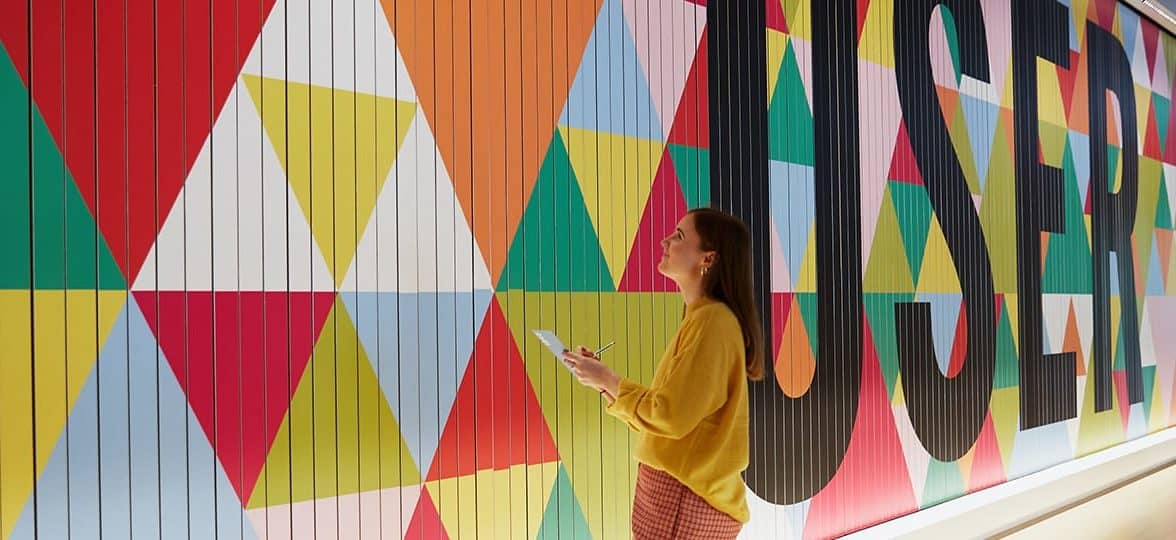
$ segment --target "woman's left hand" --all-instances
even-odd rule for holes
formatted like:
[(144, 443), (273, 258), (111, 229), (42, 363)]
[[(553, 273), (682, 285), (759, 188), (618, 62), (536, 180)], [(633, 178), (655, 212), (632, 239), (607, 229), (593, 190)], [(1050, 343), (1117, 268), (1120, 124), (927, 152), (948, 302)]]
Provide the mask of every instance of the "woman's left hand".
[(576, 351), (565, 351), (563, 356), (564, 360), (581, 384), (606, 393), (613, 398), (617, 395), (620, 378), (614, 371), (595, 358), (591, 350), (582, 346)]

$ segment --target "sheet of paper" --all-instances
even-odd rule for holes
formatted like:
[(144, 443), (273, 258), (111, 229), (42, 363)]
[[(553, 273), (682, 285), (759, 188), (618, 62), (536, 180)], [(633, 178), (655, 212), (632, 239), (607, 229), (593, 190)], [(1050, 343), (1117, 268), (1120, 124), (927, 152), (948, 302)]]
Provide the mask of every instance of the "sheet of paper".
[(534, 335), (548, 348), (565, 367), (569, 369), (563, 358), (563, 354), (567, 349), (559, 338), (553, 333), (547, 330), (533, 330)]

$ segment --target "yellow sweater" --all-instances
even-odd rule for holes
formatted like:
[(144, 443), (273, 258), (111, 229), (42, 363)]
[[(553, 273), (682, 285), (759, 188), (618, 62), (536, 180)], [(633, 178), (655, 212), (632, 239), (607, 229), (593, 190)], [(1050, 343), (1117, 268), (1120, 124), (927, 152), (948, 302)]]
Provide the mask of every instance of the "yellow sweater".
[(652, 385), (648, 388), (622, 378), (616, 399), (606, 410), (639, 434), (635, 455), (639, 462), (670, 474), (714, 507), (744, 524), (750, 519), (741, 472), (747, 468), (749, 456), (749, 418), (744, 344), (738, 318), (725, 304), (711, 299), (700, 299), (687, 306), (683, 321), (657, 366)]

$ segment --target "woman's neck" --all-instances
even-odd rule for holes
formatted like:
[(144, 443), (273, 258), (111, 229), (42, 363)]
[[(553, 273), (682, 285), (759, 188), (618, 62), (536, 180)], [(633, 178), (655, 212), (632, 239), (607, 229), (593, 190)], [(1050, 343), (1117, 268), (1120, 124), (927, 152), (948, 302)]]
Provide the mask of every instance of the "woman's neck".
[(693, 282), (695, 283), (681, 284), (679, 286), (680, 292), (683, 298), (685, 306), (689, 306), (706, 296), (702, 289), (701, 282)]

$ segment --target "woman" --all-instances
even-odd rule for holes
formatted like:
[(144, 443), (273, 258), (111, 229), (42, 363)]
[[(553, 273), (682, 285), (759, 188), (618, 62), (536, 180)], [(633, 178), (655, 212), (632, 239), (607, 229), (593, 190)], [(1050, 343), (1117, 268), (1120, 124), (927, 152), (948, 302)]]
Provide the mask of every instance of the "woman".
[(735, 217), (714, 209), (694, 209), (680, 220), (674, 232), (660, 242), (664, 252), (657, 269), (676, 283), (685, 303), (685, 316), (659, 363), (649, 388), (619, 376), (583, 347), (564, 356), (580, 383), (598, 390), (609, 402), (607, 411), (630, 426), (640, 436), (636, 450), (638, 473), (632, 520), (633, 538), (735, 538), (749, 517), (742, 474), (749, 462), (748, 432), (749, 418), (746, 380), (763, 378), (763, 335), (754, 299), (750, 236), (745, 225)]

